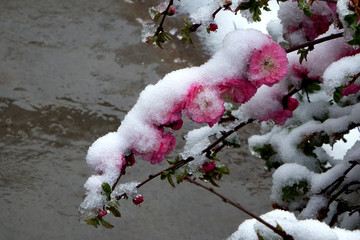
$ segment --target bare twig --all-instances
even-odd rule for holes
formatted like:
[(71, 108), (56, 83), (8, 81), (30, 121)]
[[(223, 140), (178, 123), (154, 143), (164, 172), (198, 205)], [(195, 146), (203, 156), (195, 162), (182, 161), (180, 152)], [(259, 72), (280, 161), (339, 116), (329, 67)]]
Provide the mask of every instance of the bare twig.
[(217, 192), (212, 188), (204, 185), (188, 177), (186, 177), (183, 179), (198, 186), (209, 191), (217, 196), (222, 199), (225, 203), (229, 203), (231, 205), (235, 207), (257, 220), (263, 224), (267, 227), (271, 229), (285, 240), (293, 240), (293, 236), (289, 235), (284, 231), (273, 226), (267, 222), (251, 212), (246, 209), (240, 204), (229, 199), (223, 195)]
[(167, 14), (170, 8), (173, 4), (173, 0), (170, 0), (168, 5), (166, 9), (162, 13), (163, 16), (161, 21), (154, 35), (155, 35), (155, 36), (164, 31), (163, 29), (163, 25), (165, 21), (165, 19), (168, 14)]
[(287, 53), (289, 53), (300, 49), (306, 47), (312, 46), (326, 41), (342, 37), (344, 33), (342, 32), (343, 33), (332, 34), (328, 36), (311, 41), (307, 42), (308, 43), (301, 44), (297, 46), (292, 47), (286, 50)]

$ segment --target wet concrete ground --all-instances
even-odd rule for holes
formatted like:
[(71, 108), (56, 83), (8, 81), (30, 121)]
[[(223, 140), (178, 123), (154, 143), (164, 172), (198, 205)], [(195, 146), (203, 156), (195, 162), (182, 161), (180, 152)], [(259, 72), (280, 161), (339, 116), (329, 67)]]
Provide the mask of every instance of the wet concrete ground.
[[(106, 218), (116, 226), (111, 230), (91, 227), (78, 222), (78, 207), (84, 196), (83, 185), (91, 173), (85, 162), (86, 151), (94, 140), (108, 132), (116, 130), (127, 111), (131, 109), (141, 91), (147, 84), (155, 83), (168, 72), (185, 67), (202, 64), (209, 57), (202, 55), (200, 46), (195, 49), (180, 45), (177, 40), (162, 50), (141, 43), (140, 35), (141, 27), (136, 18), (148, 19), (147, 8), (155, 1), (139, 1), (105, 0), (101, 1), (39, 0), (0, 0), (0, 210), (2, 214), (0, 221), (0, 240), (85, 239), (223, 239), (230, 235), (247, 216), (201, 189), (184, 182), (174, 189), (166, 182), (155, 179), (140, 190), (146, 201), (139, 207), (133, 205), (131, 201), (122, 201), (120, 208), (122, 215), (120, 219)], [(221, 181), (219, 191), (259, 214), (270, 210), (269, 191), (271, 184), (269, 173), (264, 172), (262, 161), (250, 156), (246, 144), (246, 138), (257, 131), (255, 126), (249, 126), (242, 130), (242, 147), (235, 151), (224, 151), (222, 157), (232, 173)], [(128, 171), (122, 181), (141, 180), (167, 166), (166, 162), (156, 166), (140, 161)]]

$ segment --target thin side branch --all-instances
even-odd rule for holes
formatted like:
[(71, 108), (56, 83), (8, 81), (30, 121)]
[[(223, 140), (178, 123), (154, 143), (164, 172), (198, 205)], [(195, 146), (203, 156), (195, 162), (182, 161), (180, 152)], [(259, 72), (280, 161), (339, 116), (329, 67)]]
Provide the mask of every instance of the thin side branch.
[(326, 41), (338, 38), (343, 37), (344, 33), (342, 32), (343, 33), (332, 34), (328, 36), (311, 41), (308, 42), (297, 46), (292, 47), (286, 50), (287, 53), (289, 53), (300, 49), (303, 48), (315, 45)]
[[(194, 160), (194, 158), (192, 157), (188, 157), (187, 159), (180, 161), (169, 167), (155, 174), (150, 175), (147, 179), (137, 185), (136, 188), (139, 188), (148, 182), (155, 178), (159, 176), (164, 172), (177, 169)], [(230, 130), (227, 132), (223, 133), (223, 135), (213, 143), (203, 150), (202, 150), (201, 154), (208, 153), (218, 144), (220, 143), (229, 136), (233, 133), (235, 132), (249, 123), (254, 121), (255, 120), (251, 119), (247, 122), (243, 122), (234, 127), (234, 129)]]
[(294, 240), (292, 236), (287, 234), (285, 231), (278, 229), (259, 217), (246, 209), (240, 204), (229, 199), (223, 195), (217, 192), (212, 188), (204, 185), (188, 177), (186, 177), (183, 179), (198, 186), (214, 194), (220, 198), (226, 203), (228, 203), (233, 206), (242, 211), (253, 218), (257, 220), (263, 224), (267, 227), (271, 229), (285, 240)]
[(163, 29), (163, 25), (168, 12), (170, 8), (173, 4), (173, 0), (170, 0), (168, 5), (164, 12), (162, 13), (163, 15), (162, 19), (156, 31), (155, 36), (164, 31)]

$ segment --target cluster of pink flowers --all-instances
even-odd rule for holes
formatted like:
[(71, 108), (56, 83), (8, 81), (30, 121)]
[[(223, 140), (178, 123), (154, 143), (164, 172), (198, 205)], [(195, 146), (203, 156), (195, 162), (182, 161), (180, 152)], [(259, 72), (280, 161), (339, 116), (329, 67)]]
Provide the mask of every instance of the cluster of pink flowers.
[[(336, 3), (331, 3), (319, 2), (310, 6), (309, 11), (312, 15), (310, 17), (305, 15), (304, 11), (298, 8), (298, 1), (289, 1), (284, 3), (280, 9), (278, 15), (282, 22), (284, 29), (284, 38), (292, 45), (296, 45), (301, 43), (305, 41), (311, 41), (315, 39), (322, 34), (326, 33), (329, 29), (330, 25), (334, 23), (334, 21), (337, 17), (336, 12)], [(293, 18), (289, 17), (289, 12), (295, 15)]]
[[(183, 113), (190, 119), (198, 123), (206, 123), (211, 127), (220, 120), (225, 111), (224, 103), (225, 99), (240, 103), (245, 103), (253, 97), (258, 88), (264, 84), (268, 86), (272, 86), (282, 80), (287, 73), (287, 66), (288, 62), (285, 51), (277, 44), (269, 39), (268, 43), (263, 45), (260, 49), (255, 49), (250, 56), (249, 61), (249, 71), (250, 75), (239, 78), (228, 78), (215, 85), (207, 85), (205, 81), (193, 83), (189, 86), (187, 93), (184, 99), (173, 104), (173, 106), (170, 111), (164, 114), (162, 124), (154, 125), (160, 132), (157, 146), (149, 152), (138, 152), (134, 148), (132, 152), (153, 164), (160, 163), (166, 155), (170, 154), (175, 148), (176, 140), (170, 131), (164, 134), (164, 126), (178, 131), (182, 126), (183, 122), (182, 117)], [(280, 112), (273, 113), (269, 118), (276, 119), (276, 123), (283, 123), (284, 119), (291, 116), (291, 103), (290, 107)]]

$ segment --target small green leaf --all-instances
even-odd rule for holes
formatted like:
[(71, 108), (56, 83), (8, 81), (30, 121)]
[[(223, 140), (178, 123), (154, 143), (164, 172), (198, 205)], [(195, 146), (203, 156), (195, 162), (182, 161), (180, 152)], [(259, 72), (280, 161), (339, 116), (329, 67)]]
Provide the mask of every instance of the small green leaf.
[(169, 182), (171, 186), (175, 188), (174, 182), (173, 181), (172, 176), (170, 173), (167, 177), (168, 181)]
[(279, 224), (280, 223), (275, 222), (277, 223), (276, 228), (277, 229), (281, 231), (285, 231), (283, 229)]
[(308, 184), (306, 180), (302, 180), (297, 183), (292, 184), (294, 185), (289, 186), (289, 185), (282, 188), (282, 200), (286, 202), (290, 202), (300, 197), (304, 197), (304, 196), (308, 191)]
[(85, 220), (85, 222), (89, 225), (91, 225), (95, 227), (96, 228), (100, 225), (99, 222), (98, 217), (94, 217), (96, 218), (93, 218)]
[(106, 228), (111, 229), (114, 227), (113, 225), (106, 221), (102, 218), (99, 218), (99, 220), (102, 226)]
[(221, 173), (224, 174), (229, 174), (230, 172), (230, 171), (227, 167), (223, 166), (222, 166), (218, 168)]
[(111, 193), (112, 190), (111, 189), (110, 185), (108, 183), (104, 182), (102, 185), (102, 188), (105, 193)]
[(342, 97), (343, 97), (342, 95), (342, 91), (343, 87), (340, 87), (336, 88), (336, 89), (333, 95), (333, 100), (334, 98), (335, 103), (339, 103)]
[(305, 49), (306, 48), (302, 48), (298, 50), (297, 53), (297, 54), (301, 54), (300, 55), (299, 61), (301, 65), (304, 59), (307, 61), (307, 56), (308, 54), (311, 50), (309, 48)]
[(257, 233), (258, 240), (265, 240), (265, 238), (264, 237), (260, 235), (259, 231), (255, 232)]
[(314, 81), (311, 81), (307, 86), (306, 84), (306, 89), (308, 92), (309, 93), (314, 93), (322, 89), (321, 88), (321, 87), (319, 83)]
[(115, 217), (121, 217), (121, 215), (120, 211), (116, 208), (112, 206), (107, 208)]
[(163, 171), (161, 174), (160, 179), (163, 180), (167, 178), (167, 176), (171, 173), (168, 171)]

